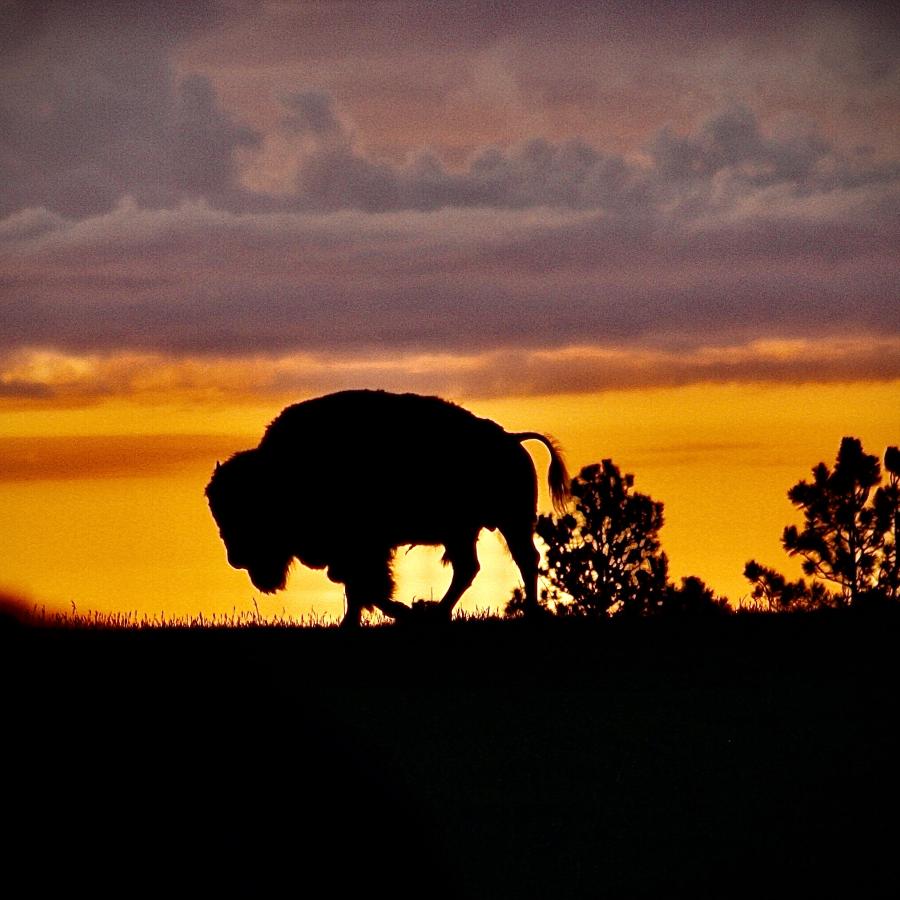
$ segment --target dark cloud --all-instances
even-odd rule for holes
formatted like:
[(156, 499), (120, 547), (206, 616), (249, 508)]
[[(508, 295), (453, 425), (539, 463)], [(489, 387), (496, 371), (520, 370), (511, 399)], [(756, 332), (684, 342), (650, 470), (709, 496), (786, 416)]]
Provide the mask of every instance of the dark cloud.
[(157, 212), (127, 206), (97, 219), (66, 224), (40, 237), (12, 242), (2, 254), (4, 268), (11, 273), (2, 308), (5, 346), (58, 346), (82, 351), (120, 347), (188, 352), (361, 351), (563, 346), (575, 343), (666, 346), (677, 340), (696, 346), (723, 339), (900, 332), (896, 293), (897, 224), (869, 217), (855, 195), (844, 207), (803, 219), (781, 213), (772, 202), (766, 214), (685, 222), (662, 215), (638, 221), (577, 211), (472, 209), (371, 215), (367, 213), (234, 215), (198, 205)]
[(346, 143), (338, 147), (325, 147), (309, 155), (303, 162), (298, 181), (297, 205), (316, 210), (359, 209), (374, 212), (409, 209), (432, 210), (447, 207), (487, 207), (517, 209), (540, 206), (556, 206), (574, 209), (618, 208), (641, 199), (641, 177), (618, 156), (605, 154), (577, 139), (557, 144), (536, 138), (506, 152), (491, 147), (478, 153), (464, 172), (451, 172), (435, 155), (422, 153), (406, 166), (393, 166), (366, 158)]
[(404, 165), (375, 160), (358, 149), (323, 94), (311, 94), (320, 127), (295, 125), (295, 130), (317, 138), (300, 158), (295, 197), (285, 205), (318, 212), (351, 209), (375, 212), (403, 210), (433, 210), (445, 207), (485, 207), (507, 209), (554, 207), (578, 210), (594, 209), (622, 216), (657, 215), (660, 209), (678, 208), (682, 214), (697, 217), (724, 206), (735, 206), (758, 191), (783, 185), (798, 194), (815, 194), (870, 185), (900, 183), (900, 162), (873, 159), (864, 151), (847, 154), (838, 151), (813, 128), (795, 129), (778, 136), (764, 134), (755, 114), (747, 106), (734, 105), (710, 117), (693, 133), (677, 134), (667, 127), (661, 130), (649, 148), (650, 165), (600, 150), (577, 138), (555, 143), (539, 137), (504, 150), (493, 146), (477, 152), (463, 170), (452, 170), (432, 153), (423, 152)]
[(0, 215), (39, 205), (64, 215), (83, 216), (108, 210), (126, 193), (150, 205), (168, 205), (185, 195), (217, 196), (233, 186), (233, 150), (258, 142), (258, 135), (219, 108), (208, 78), (193, 75), (176, 84), (169, 56), (179, 43), (216, 24), (217, 4), (60, 2), (44, 4), (12, 4), (4, 13), (10, 25), (9, 50), (0, 65)]
[(195, 74), (185, 79), (179, 86), (172, 135), (172, 175), (174, 187), (186, 196), (219, 197), (235, 186), (235, 166), (234, 151), (240, 147), (257, 147), (262, 139), (256, 131), (238, 123), (218, 106), (213, 88), (207, 78)]
[[(448, 163), (444, 155), (406, 137), (403, 163), (372, 153), (365, 136), (373, 131), (371, 116), (353, 100), (362, 85), (372, 97), (391, 96), (397, 126), (408, 112), (407, 93), (424, 89), (403, 64), (374, 66), (401, 79), (389, 90), (347, 63), (351, 46), (362, 58), (385, 52), (399, 33), (422, 55), (429, 35), (449, 47), (468, 45), (475, 56), (464, 73), (445, 72), (446, 84), (428, 87), (430, 101), (493, 107), (498, 122), (509, 123), (534, 98), (555, 98), (556, 111), (571, 109), (563, 95), (633, 97), (636, 105), (655, 102), (628, 74), (636, 56), (621, 50), (665, 34), (671, 43), (701, 33), (714, 40), (748, 41), (762, 23), (771, 42), (778, 26), (815, 32), (809, 9), (784, 13), (776, 3), (749, 16), (712, 4), (655, 4), (650, 11), (625, 5), (568, 4), (549, 20), (544, 5), (517, 4), (515, 14), (492, 4), (342, 6), (338, 17), (330, 5), (274, 7), (258, 5), (99, 3), (11, 4), (7, 53), (0, 65), (0, 216), (39, 206), (69, 217), (108, 211), (126, 194), (146, 206), (171, 206), (186, 198), (204, 197), (212, 204), (234, 210), (296, 209), (431, 210), (446, 206), (512, 208), (540, 206), (641, 212), (647, 203), (681, 203), (684, 212), (704, 204), (712, 180), (723, 173), (730, 184), (714, 186), (718, 193), (783, 184), (810, 191), (898, 179), (898, 165), (881, 151), (871, 158), (843, 151), (813, 127), (777, 135), (763, 130), (758, 113), (746, 102), (733, 103), (692, 130), (658, 124), (649, 150), (652, 166), (636, 164), (633, 154), (603, 151), (600, 143), (578, 135), (558, 139), (495, 128), (500, 143), (473, 143), (464, 165)], [(257, 39), (234, 59), (245, 64), (264, 46), (276, 60), (289, 55), (288, 40), (330, 56), (341, 71), (353, 73), (354, 83), (340, 82), (349, 113), (342, 116), (333, 91), (322, 87), (272, 91), (282, 104), (268, 134), (252, 126), (219, 99), (212, 77), (192, 70), (185, 55), (178, 76), (172, 60), (191, 46), (227, 52), (229, 37), (253, 26)], [(266, 183), (253, 166), (265, 168), (264, 139), (277, 133), (296, 140), (296, 192), (249, 190), (245, 185)], [(856, 47), (880, 47), (893, 19), (880, 20), (868, 7), (851, 16), (829, 6), (823, 33), (836, 35), (842, 22)], [(573, 65), (563, 48), (581, 47), (585, 40), (608, 50), (626, 82), (606, 86), (592, 83), (591, 66)], [(842, 56), (823, 38), (812, 41), (821, 56)], [(554, 87), (554, 47), (568, 87)], [(664, 87), (651, 80), (668, 66), (646, 72), (658, 94)], [(363, 116), (364, 127), (348, 125), (353, 113)], [(810, 80), (809, 62), (801, 58), (797, 64)]]
[(46, 399), (54, 396), (54, 391), (50, 386), (40, 382), (16, 380), (0, 381), (0, 399), (7, 400), (23, 399), (27, 400), (40, 399)]
[(343, 135), (344, 129), (337, 116), (332, 98), (327, 92), (308, 90), (292, 92), (282, 97), (282, 102), (287, 111), (281, 122), (281, 126), (290, 134), (310, 134), (318, 138), (330, 138)]
[(751, 184), (761, 186), (787, 181), (799, 186), (810, 178), (817, 164), (831, 152), (831, 146), (815, 133), (780, 139), (763, 137), (756, 117), (747, 106), (735, 106), (712, 117), (703, 124), (697, 135), (676, 136), (667, 128), (663, 129), (652, 146), (652, 157), (661, 177), (677, 181), (708, 179), (720, 172), (729, 169), (737, 170)]

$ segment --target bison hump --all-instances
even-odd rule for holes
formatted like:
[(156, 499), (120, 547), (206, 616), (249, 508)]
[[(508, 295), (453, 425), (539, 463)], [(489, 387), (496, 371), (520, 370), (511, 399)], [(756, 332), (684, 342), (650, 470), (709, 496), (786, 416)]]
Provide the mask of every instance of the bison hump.
[(329, 449), (354, 447), (361, 451), (378, 444), (401, 445), (413, 450), (418, 446), (422, 451), (437, 446), (458, 451), (464, 447), (480, 448), (483, 453), (494, 442), (506, 436), (506, 431), (490, 420), (481, 418), (450, 402), (437, 397), (409, 393), (401, 394), (368, 390), (350, 390), (322, 396), (287, 407), (269, 426), (260, 444), (260, 449), (281, 450), (319, 445)]

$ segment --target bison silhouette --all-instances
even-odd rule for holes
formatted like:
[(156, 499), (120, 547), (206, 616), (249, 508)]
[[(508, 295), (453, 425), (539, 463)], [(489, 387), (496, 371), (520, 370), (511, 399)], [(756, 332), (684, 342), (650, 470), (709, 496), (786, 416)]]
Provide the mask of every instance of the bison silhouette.
[(392, 562), (394, 550), (401, 545), (442, 545), (453, 572), (451, 584), (436, 608), (446, 619), (479, 570), (475, 544), (481, 528), (499, 529), (522, 576), (527, 609), (537, 608), (538, 553), (533, 541), (537, 501), (537, 481), (533, 461), (520, 442), (537, 439), (550, 451), (549, 485), (555, 508), (562, 509), (568, 496), (568, 478), (562, 455), (552, 439), (536, 432), (510, 433), (494, 422), (437, 397), (360, 390), (336, 393), (289, 406), (269, 425), (257, 448), (239, 452), (217, 467), (205, 491), (233, 568), (246, 569), (254, 586), (267, 594), (284, 588), (293, 558), (314, 569), (325, 569), (330, 580), (345, 585), (347, 609), (342, 626), (358, 625), (363, 608), (376, 607), (394, 619), (409, 614), (410, 608), (393, 600)]

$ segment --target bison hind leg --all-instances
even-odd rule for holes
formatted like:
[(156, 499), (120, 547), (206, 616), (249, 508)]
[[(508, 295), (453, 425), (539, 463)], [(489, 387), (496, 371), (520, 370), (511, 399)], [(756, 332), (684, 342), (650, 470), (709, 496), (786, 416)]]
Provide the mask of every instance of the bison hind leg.
[(524, 518), (500, 525), (499, 529), (505, 539), (511, 555), (522, 576), (524, 585), (526, 614), (537, 612), (539, 608), (537, 595), (538, 572), (540, 555), (534, 543), (533, 525), (530, 519)]
[(445, 545), (445, 552), (443, 562), (451, 564), (453, 572), (451, 583), (439, 604), (442, 613), (449, 619), (456, 604), (474, 580), (480, 569), (480, 565), (477, 556), (477, 531), (473, 533), (463, 534)]

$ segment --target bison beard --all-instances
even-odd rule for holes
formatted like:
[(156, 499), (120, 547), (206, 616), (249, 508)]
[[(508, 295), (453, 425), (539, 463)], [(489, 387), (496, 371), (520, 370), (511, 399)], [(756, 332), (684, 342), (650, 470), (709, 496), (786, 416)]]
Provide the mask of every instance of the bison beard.
[(283, 588), (293, 558), (312, 568), (327, 570), (328, 578), (345, 586), (348, 609), (341, 625), (358, 625), (363, 608), (375, 607), (395, 618), (408, 614), (409, 608), (393, 600), (391, 562), (395, 548), (402, 545), (443, 545), (453, 572), (451, 584), (437, 607), (446, 619), (479, 570), (475, 544), (481, 528), (499, 529), (523, 578), (527, 608), (536, 609), (538, 553), (533, 543), (538, 484), (532, 459), (520, 444), (526, 440), (540, 440), (550, 451), (549, 483), (555, 507), (562, 510), (567, 500), (568, 478), (560, 452), (551, 439), (536, 432), (510, 434), (495, 423), (438, 398), (376, 391), (345, 391), (289, 406), (270, 424), (257, 448), (238, 453), (216, 469), (205, 492), (233, 567), (247, 569), (256, 588), (267, 593)]

